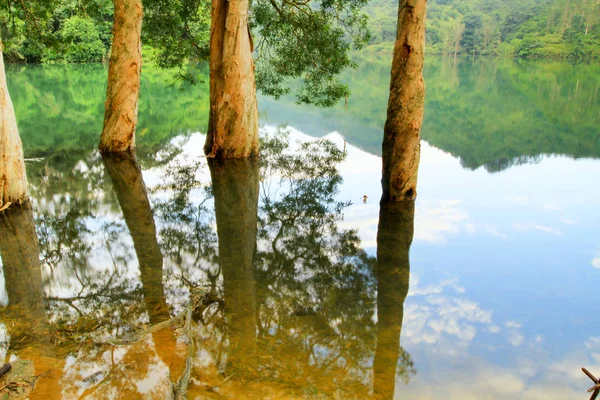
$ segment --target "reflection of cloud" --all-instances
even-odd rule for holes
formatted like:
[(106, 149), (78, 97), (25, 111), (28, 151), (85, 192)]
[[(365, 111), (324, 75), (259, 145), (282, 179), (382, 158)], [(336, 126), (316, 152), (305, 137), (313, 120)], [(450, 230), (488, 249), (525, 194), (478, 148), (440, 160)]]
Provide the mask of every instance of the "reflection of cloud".
[(513, 223), (513, 229), (523, 232), (536, 231), (552, 234), (559, 236), (563, 235), (561, 232), (553, 228), (533, 223)]
[(491, 333), (496, 333), (500, 332), (500, 327), (496, 325), (492, 325), (488, 327), (488, 331)]
[(436, 284), (429, 285), (425, 287), (419, 287), (420, 281), (419, 277), (415, 274), (411, 274), (410, 279), (409, 291), (408, 296), (426, 295), (433, 294), (437, 294), (441, 293), (447, 287), (453, 288), (457, 293), (464, 293), (465, 289), (458, 284), (458, 279), (448, 279), (440, 282)]
[(596, 257), (592, 259), (591, 264), (594, 268), (596, 268), (600, 269), (600, 257)]
[[(468, 215), (458, 207), (462, 202), (458, 200), (443, 200), (438, 201), (433, 204), (424, 203), (420, 203), (416, 210), (414, 240), (418, 240), (430, 242), (443, 242), (445, 234), (455, 234), (460, 232), (460, 223), (465, 224), (469, 219)], [(471, 231), (475, 229), (469, 223), (467, 230)]]
[(550, 202), (549, 202), (544, 205), (544, 209), (550, 210), (553, 211), (558, 211), (562, 209), (562, 208), (557, 202), (553, 201), (552, 201)]
[(600, 363), (600, 337), (591, 337), (586, 341), (584, 343), (585, 347), (592, 351), (591, 352), (590, 354), (593, 359), (595, 363)]
[(567, 218), (562, 218), (561, 217), (560, 222), (567, 225), (575, 225), (579, 222), (573, 219)]
[(498, 230), (496, 227), (489, 225), (488, 226), (487, 224), (483, 226), (484, 231), (492, 236), (497, 237), (503, 239), (507, 239), (508, 237), (507, 235), (500, 232)]
[(524, 341), (524, 337), (521, 335), (514, 332), (511, 332), (509, 336), (508, 341), (510, 344), (516, 347), (520, 346), (523, 342)]
[(523, 206), (529, 204), (529, 200), (528, 197), (524, 196), (513, 196), (511, 197), (510, 197), (505, 198), (509, 201)]
[(449, 288), (453, 289), (456, 294), (464, 294), (465, 290), (456, 279), (449, 279), (420, 288), (418, 276), (412, 275), (409, 296), (415, 297), (424, 296), (424, 304), (416, 304), (411, 302), (405, 305), (403, 338), (406, 342), (414, 344), (423, 342), (433, 344), (447, 338), (458, 339), (460, 346), (466, 346), (477, 334), (477, 325), (492, 325), (492, 313), (481, 309), (477, 303), (460, 297), (454, 297), (442, 295), (445, 290)]
[[(406, 398), (420, 400), (437, 398), (443, 392), (443, 398), (467, 400), (493, 399), (530, 400), (558, 400), (582, 398), (587, 387), (591, 386), (591, 382), (581, 371), (581, 366), (585, 365), (592, 373), (600, 371), (600, 364), (587, 354), (592, 347), (600, 350), (600, 337), (591, 337), (585, 343), (587, 350), (583, 349), (558, 359), (549, 360), (544, 352), (525, 355), (521, 353), (528, 348), (518, 350), (523, 356), (516, 357), (511, 365), (501, 366), (475, 355), (468, 353), (465, 348), (453, 352), (443, 351), (445, 347), (451, 347), (455, 344), (424, 345), (425, 357), (436, 366), (431, 369), (421, 368), (406, 387), (397, 382), (395, 398)], [(536, 336), (535, 341), (539, 343), (542, 337)]]

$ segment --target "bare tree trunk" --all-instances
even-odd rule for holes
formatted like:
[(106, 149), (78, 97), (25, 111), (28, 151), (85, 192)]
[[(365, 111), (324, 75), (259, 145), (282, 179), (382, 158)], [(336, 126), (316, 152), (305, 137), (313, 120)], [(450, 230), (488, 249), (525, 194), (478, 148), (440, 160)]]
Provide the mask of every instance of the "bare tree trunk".
[(8, 90), (3, 59), (3, 45), (0, 38), (0, 154), (0, 212), (12, 203), (19, 204), (28, 199), (28, 185), (24, 161), (24, 157), (21, 139), (18, 132), (17, 123), (12, 102)]
[[(414, 228), (414, 200), (408, 200), (398, 203), (381, 203), (377, 239), (377, 257), (376, 278), (378, 283), (377, 300), (377, 342), (373, 366), (373, 385), (374, 397), (379, 400), (394, 398), (396, 374), (401, 349), (400, 340), (403, 317), (403, 305), (408, 293), (410, 272), (409, 257), (409, 251), (413, 236)], [(406, 356), (402, 361), (410, 361)]]
[(101, 152), (121, 152), (135, 149), (135, 131), (137, 123), (137, 114), (142, 60), (141, 49), (142, 6), (141, 0), (113, 0), (114, 6), (113, 40), (109, 62), (108, 82), (105, 109), (104, 124), (99, 147)]
[(253, 158), (241, 160), (209, 160), (214, 193), (217, 230), (219, 245), (219, 262), (223, 275), (225, 314), (227, 319), (229, 348), (228, 359), (229, 369), (235, 370), (238, 377), (246, 375), (256, 364), (257, 353), (256, 336), (257, 322), (255, 281), (254, 276), (254, 257), (256, 249), (258, 194), (258, 159)]
[(422, 73), (424, 57), (426, 0), (401, 0), (399, 4), (398, 28), (394, 51), (391, 75), (390, 92), (382, 149), (383, 169), (382, 185), (383, 191), (382, 201), (401, 201), (405, 199), (411, 199), (416, 196), (417, 176), (420, 154), (420, 131), (423, 119), (425, 90)]
[(212, 0), (211, 36), (210, 41), (210, 111), (208, 131), (204, 151), (208, 156), (218, 158), (241, 158), (258, 154), (258, 114), (253, 60), (252, 55), (253, 47), (248, 24), (249, 0)]

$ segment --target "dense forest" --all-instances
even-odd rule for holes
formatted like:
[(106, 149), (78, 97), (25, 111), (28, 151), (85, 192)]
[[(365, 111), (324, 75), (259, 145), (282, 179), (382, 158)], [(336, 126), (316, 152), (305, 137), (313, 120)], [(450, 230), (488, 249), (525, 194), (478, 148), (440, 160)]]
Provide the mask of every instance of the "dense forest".
[[(432, 0), (428, 1), (426, 42), (428, 54), (515, 56), (521, 58), (532, 57), (584, 59), (600, 58), (600, 2), (593, 0)], [(7, 61), (14, 62), (73, 63), (105, 61), (110, 48), (113, 7), (111, 0), (59, 0), (59, 6), (51, 9), (40, 9), (40, 15), (24, 15), (22, 9), (10, 1), (0, 6), (0, 29)], [(143, 33), (144, 52), (148, 59), (153, 59), (163, 66), (171, 66), (185, 57), (208, 57), (209, 17), (210, 7), (197, 7), (198, 0), (174, 1), (168, 10), (155, 6), (162, 2), (148, 1), (145, 9)], [(369, 17), (368, 24), (371, 34), (368, 51), (391, 51), (396, 34), (397, 0), (371, 0), (362, 9)], [(183, 28), (180, 35), (164, 34), (180, 24)], [(25, 24), (24, 19), (36, 19), (39, 24)], [(181, 17), (192, 8), (197, 15)]]
[[(521, 57), (572, 58), (576, 59), (600, 57), (600, 2), (593, 0), (430, 0), (428, 4), (426, 37), (428, 54), (440, 54), (499, 55)], [(374, 49), (384, 49), (391, 47), (395, 34), (395, 8), (398, 1), (382, 0), (371, 0), (366, 10), (370, 15), (371, 41)]]

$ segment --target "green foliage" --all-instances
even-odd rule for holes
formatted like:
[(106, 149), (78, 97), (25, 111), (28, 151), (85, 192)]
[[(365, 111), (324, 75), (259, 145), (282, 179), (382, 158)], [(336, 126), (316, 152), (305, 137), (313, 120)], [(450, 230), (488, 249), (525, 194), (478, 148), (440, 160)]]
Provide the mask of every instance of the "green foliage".
[(102, 61), (110, 46), (112, 18), (112, 0), (88, 0), (84, 1), (70, 0), (43, 0), (34, 2), (9, 2), (4, 8), (0, 8), (0, 26), (3, 40), (7, 49), (6, 55), (10, 61), (43, 62), (72, 62), (77, 63)]
[(48, 50), (43, 60), (46, 62), (63, 60), (70, 63), (80, 63), (95, 62), (103, 59), (105, 54), (105, 48), (104, 44), (100, 39), (100, 34), (91, 18), (83, 18), (78, 16), (74, 16), (69, 18), (62, 23), (57, 35), (60, 40), (61, 45), (58, 50)]
[(349, 67), (355, 67), (349, 56), (349, 49), (362, 47), (369, 39), (366, 17), (361, 13), (361, 8), (366, 4), (366, 0), (325, 0), (320, 2), (284, 1), (280, 3), (274, 1), (258, 0), (252, 5), (253, 17), (251, 24), (260, 37), (257, 47), (258, 54), (256, 74), (257, 85), (262, 92), (277, 98), (290, 92), (292, 88), (288, 82), (300, 80), (296, 93), (297, 102), (322, 106), (333, 106), (339, 99), (350, 94), (347, 86), (341, 83), (337, 77), (341, 71)]
[[(430, 0), (428, 4), (426, 41), (428, 54), (463, 54), (504, 55), (525, 58), (560, 58), (587, 59), (600, 57), (600, 2), (584, 0), (505, 0), (501, 1), (481, 0)], [(395, 21), (397, 10), (397, 2), (389, 2), (382, 0), (372, 0), (367, 10), (371, 18), (368, 26), (373, 32), (371, 46), (376, 50), (380, 50), (381, 43), (392, 42), (395, 38)]]
[[(106, 68), (99, 64), (87, 65), (34, 65), (30, 66), (14, 65), (7, 66), (7, 79), (17, 118), (26, 157), (39, 157), (64, 152), (68, 156), (71, 152), (77, 157), (78, 151), (95, 149), (102, 128), (107, 75)], [(184, 91), (172, 84), (172, 71), (155, 68), (146, 65), (142, 73), (138, 114), (139, 118), (136, 136), (140, 163), (146, 166), (155, 162), (155, 158), (165, 157), (171, 150), (170, 139), (176, 135), (199, 131), (205, 131), (208, 123), (209, 94), (207, 85), (186, 86)], [(206, 65), (200, 67), (199, 77), (207, 81), (208, 70)]]
[(198, 80), (197, 61), (202, 61), (208, 59), (208, 48), (210, 33), (210, 17), (211, 3), (206, 0), (178, 0), (174, 1), (156, 0), (145, 0), (144, 5), (144, 19), (142, 35), (142, 42), (153, 48), (151, 59), (155, 64), (162, 68), (177, 68), (177, 75), (185, 81), (195, 82)]
[[(597, 111), (600, 106), (600, 67), (596, 64), (535, 60), (527, 61), (507, 59), (501, 60), (483, 57), (474, 59), (458, 59), (456, 66), (451, 58), (429, 57), (425, 61), (424, 75), (426, 86), (425, 117), (420, 137), (434, 146), (459, 157), (466, 168), (475, 169), (482, 166), (491, 171), (499, 171), (518, 163), (535, 162), (545, 155), (558, 154), (574, 157), (587, 157), (600, 158), (600, 116)], [(271, 124), (287, 123), (295, 128), (316, 136), (321, 136), (333, 131), (342, 132), (348, 142), (374, 154), (381, 154), (381, 136), (386, 116), (390, 66), (389, 55), (357, 57), (359, 68), (342, 75), (342, 79), (356, 95), (349, 98), (348, 107), (340, 106), (325, 110), (309, 107), (298, 108), (289, 97), (276, 102), (260, 98), (266, 121)]]

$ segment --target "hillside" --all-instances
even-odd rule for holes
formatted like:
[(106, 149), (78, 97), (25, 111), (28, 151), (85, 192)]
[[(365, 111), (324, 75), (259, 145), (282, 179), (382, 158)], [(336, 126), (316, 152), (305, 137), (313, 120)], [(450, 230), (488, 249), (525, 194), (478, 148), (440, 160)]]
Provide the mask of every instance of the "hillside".
[[(600, 2), (592, 0), (429, 0), (427, 18), (427, 54), (502, 55), (520, 57), (571, 58), (575, 59), (600, 58)], [(373, 34), (370, 49), (377, 51), (391, 49), (395, 34), (397, 13), (397, 0), (372, 0), (365, 10), (370, 16), (370, 28)]]

